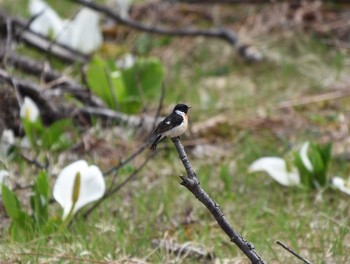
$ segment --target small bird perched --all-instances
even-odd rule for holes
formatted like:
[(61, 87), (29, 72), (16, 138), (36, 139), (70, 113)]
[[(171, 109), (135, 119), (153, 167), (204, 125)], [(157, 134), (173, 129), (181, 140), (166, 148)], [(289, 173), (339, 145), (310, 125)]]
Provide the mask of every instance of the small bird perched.
[(159, 123), (157, 127), (152, 134), (155, 138), (151, 146), (151, 149), (154, 150), (156, 149), (157, 145), (162, 139), (166, 137), (173, 138), (177, 137), (183, 134), (186, 130), (188, 126), (188, 118), (187, 114), (188, 110), (192, 107), (190, 107), (184, 104), (177, 104), (174, 108), (171, 114), (164, 119), (164, 120)]

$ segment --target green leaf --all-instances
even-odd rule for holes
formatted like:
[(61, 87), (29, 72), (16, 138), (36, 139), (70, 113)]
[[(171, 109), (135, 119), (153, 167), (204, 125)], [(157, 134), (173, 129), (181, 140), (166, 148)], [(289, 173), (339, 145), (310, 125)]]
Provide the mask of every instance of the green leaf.
[(91, 61), (88, 66), (87, 74), (87, 78), (89, 85), (94, 93), (102, 99), (109, 107), (113, 109), (117, 109), (118, 103), (124, 100), (125, 96), (125, 88), (121, 73), (112, 62), (106, 61), (98, 57), (94, 57)]
[(31, 197), (31, 202), (33, 213), (33, 218), (36, 223), (36, 227), (40, 229), (47, 221), (48, 219), (48, 213), (49, 191), (49, 187), (48, 178), (46, 172), (42, 171), (37, 177), (34, 185), (32, 190), (33, 194)]
[(26, 119), (22, 119), (22, 122), (25, 133), (28, 139), (30, 144), (33, 149), (38, 150), (39, 146), (37, 145), (38, 143), (38, 141), (45, 132), (45, 129), (40, 119), (39, 119), (34, 122), (29, 121), (31, 120)]
[[(123, 70), (122, 71), (123, 79), (125, 84), (126, 90), (126, 98), (130, 101), (125, 101), (121, 102), (121, 106), (123, 111), (128, 112), (134, 112), (139, 109), (137, 109), (137, 101), (139, 106), (143, 95), (149, 98), (154, 95), (160, 90), (164, 75), (164, 70), (162, 65), (158, 58), (141, 58), (136, 61), (133, 67)], [(135, 105), (131, 108), (129, 104), (131, 100)]]
[(301, 184), (311, 189), (313, 188), (312, 177), (313, 179), (312, 173), (307, 169), (302, 161), (302, 160), (299, 153), (295, 153), (294, 159), (294, 163), (298, 170), (300, 177)]
[(29, 215), (23, 212), (21, 212), (21, 217), (18, 219), (14, 219), (11, 223), (9, 230), (10, 235), (13, 240), (23, 242), (23, 241), (27, 241), (33, 238), (34, 233), (33, 222)]
[(9, 189), (6, 185), (2, 184), (2, 199), (7, 213), (9, 217), (13, 220), (17, 220), (21, 218), (22, 212), (20, 204), (18, 199), (15, 193), (10, 190)]
[(62, 119), (55, 122), (49, 127), (45, 128), (45, 133), (43, 133), (41, 138), (42, 142), (42, 146), (46, 149), (51, 150), (61, 150), (65, 149), (71, 145), (71, 143), (66, 136), (67, 131), (71, 131), (75, 132), (75, 128), (73, 123), (71, 119)]

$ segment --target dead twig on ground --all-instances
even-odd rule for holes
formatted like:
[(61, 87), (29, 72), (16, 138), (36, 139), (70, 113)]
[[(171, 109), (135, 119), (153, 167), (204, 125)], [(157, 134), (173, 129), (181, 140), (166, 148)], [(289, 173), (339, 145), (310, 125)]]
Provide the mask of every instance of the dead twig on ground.
[(202, 188), (196, 174), (193, 170), (189, 160), (182, 144), (179, 137), (172, 139), (180, 158), (182, 163), (186, 170), (188, 176), (179, 176), (182, 180), (181, 185), (185, 186), (189, 191), (193, 193), (196, 198), (207, 207), (207, 208), (214, 217), (221, 228), (229, 237), (231, 241), (237, 245), (246, 256), (250, 259), (251, 263), (257, 264), (261, 264), (266, 263), (255, 250), (254, 246), (243, 238), (231, 225), (224, 215), (219, 206)]
[(46, 63), (40, 62), (22, 55), (19, 55), (13, 52), (7, 52), (4, 50), (0, 49), (0, 60), (6, 58), (6, 64), (5, 66), (10, 65), (27, 73), (37, 76), (41, 76), (45, 82), (47, 82), (52, 88), (56, 89), (56, 92), (67, 92), (71, 94), (79, 100), (86, 104), (86, 105), (103, 107), (104, 105), (101, 99), (92, 94), (90, 90), (82, 86), (67, 76), (63, 75), (59, 72), (47, 67)]

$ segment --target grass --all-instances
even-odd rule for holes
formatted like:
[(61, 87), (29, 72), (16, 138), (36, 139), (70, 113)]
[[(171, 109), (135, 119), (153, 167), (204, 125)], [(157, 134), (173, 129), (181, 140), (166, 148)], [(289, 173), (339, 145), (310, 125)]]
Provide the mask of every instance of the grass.
[[(184, 42), (196, 49), (182, 50), (183, 40), (172, 39), (169, 46), (154, 47), (150, 52), (164, 59), (167, 69), (165, 105), (172, 105), (176, 102), (185, 101), (191, 105), (191, 121), (195, 123), (224, 112), (233, 121), (220, 129), (229, 131), (216, 136), (220, 146), (226, 144), (225, 155), (219, 157), (197, 158), (192, 154), (191, 160), (203, 187), (220, 205), (224, 213), (238, 231), (251, 242), (268, 263), (296, 263), (296, 259), (276, 244), (276, 240), (280, 240), (314, 263), (348, 263), (350, 246), (349, 223), (350, 218), (349, 197), (330, 189), (311, 192), (298, 188), (284, 188), (264, 174), (248, 174), (247, 169), (250, 163), (259, 157), (284, 155), (291, 147), (306, 140), (317, 141), (333, 140), (336, 152), (345, 142), (332, 136), (339, 128), (339, 114), (348, 115), (349, 98), (295, 108), (293, 113), (276, 110), (276, 106), (283, 101), (331, 90), (333, 84), (344, 81), (349, 71), (349, 60), (347, 54), (325, 46), (315, 37), (308, 35), (292, 35), (276, 34), (260, 41), (269, 47), (265, 50), (270, 61), (254, 65), (247, 64), (234, 56), (227, 45), (219, 41), (195, 39)], [(192, 241), (211, 250), (223, 262), (229, 260), (233, 263), (247, 263), (242, 254), (229, 240), (217, 226), (213, 218), (193, 196), (180, 185), (178, 175), (183, 174), (184, 170), (171, 143), (161, 143), (166, 151), (162, 151), (142, 171), (137, 179), (129, 184), (95, 211), (87, 221), (78, 216), (69, 229), (63, 233), (40, 237), (25, 243), (17, 243), (11, 240), (3, 227), (0, 250), (0, 259), (7, 261), (64, 263), (111, 260), (120, 261), (135, 258), (152, 263), (198, 263), (202, 261), (173, 256), (164, 250), (157, 250), (152, 247), (151, 240), (166, 238), (182, 243)], [(37, 170), (27, 164), (11, 162), (8, 167), (22, 177), (31, 179)], [(348, 175), (349, 169), (346, 161), (334, 160), (329, 175)], [(63, 156), (62, 167), (68, 159), (81, 158), (77, 155), (67, 158), (66, 153), (51, 153), (53, 160), (59, 160), (57, 156)], [(130, 153), (136, 146), (137, 138), (131, 135), (125, 143)], [(96, 163), (105, 164), (102, 157), (86, 153), (85, 158)], [(61, 216), (61, 210), (56, 203), (51, 209), (51, 215)], [(106, 143), (117, 146), (121, 140), (117, 134), (113, 134), (115, 141)], [(171, 61), (165, 60), (164, 50), (172, 50)], [(117, 176), (119, 181), (128, 176), (128, 170)], [(105, 131), (97, 131), (93, 136), (104, 138)], [(261, 123), (248, 122), (261, 118)], [(154, 98), (148, 102), (156, 106)]]

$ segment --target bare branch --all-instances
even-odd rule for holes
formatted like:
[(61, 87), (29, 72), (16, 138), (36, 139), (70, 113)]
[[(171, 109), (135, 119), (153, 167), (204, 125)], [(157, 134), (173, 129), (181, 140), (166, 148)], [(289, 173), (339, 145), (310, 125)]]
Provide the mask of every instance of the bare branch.
[(305, 263), (307, 264), (311, 264), (311, 262), (310, 262), (303, 257), (298, 254), (293, 250), (285, 245), (281, 242), (280, 241), (276, 241), (276, 243), (289, 252), (296, 257), (301, 260)]
[(237, 245), (242, 251), (251, 261), (251, 263), (257, 264), (261, 264), (266, 263), (259, 255), (255, 250), (254, 246), (243, 238), (231, 225), (224, 215), (219, 206), (202, 188), (198, 179), (195, 173), (192, 168), (189, 160), (182, 144), (181, 143), (180, 138), (171, 138), (176, 148), (180, 158), (187, 172), (187, 176), (181, 176), (182, 181), (181, 184), (194, 194), (197, 199), (207, 207), (207, 208), (214, 217), (221, 228), (229, 237), (231, 241)]

